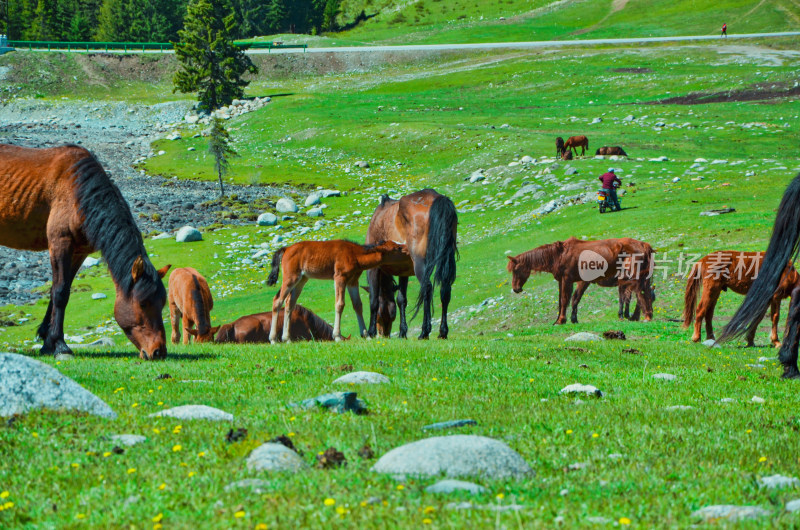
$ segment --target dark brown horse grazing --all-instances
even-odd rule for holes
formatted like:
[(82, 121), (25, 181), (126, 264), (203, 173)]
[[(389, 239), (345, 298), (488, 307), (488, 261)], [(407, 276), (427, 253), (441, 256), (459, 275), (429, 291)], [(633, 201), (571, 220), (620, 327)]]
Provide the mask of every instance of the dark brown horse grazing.
[[(555, 324), (564, 324), (566, 320), (566, 313), (572, 293), (574, 283), (583, 282), (578, 286), (585, 291), (589, 283), (597, 283), (604, 286), (610, 286), (621, 279), (630, 281), (628, 285), (637, 294), (637, 301), (644, 313), (644, 321), (652, 320), (652, 293), (650, 273), (652, 269), (652, 248), (646, 243), (629, 238), (586, 241), (571, 238), (565, 241), (559, 241), (541, 246), (516, 256), (508, 256), (509, 262), (507, 268), (512, 274), (512, 288), (514, 292), (519, 293), (532, 272), (550, 272), (559, 283), (559, 313)], [(572, 322), (577, 322), (576, 305), (573, 309)], [(650, 247), (650, 253), (642, 251)]]
[(311, 278), (334, 280), (336, 297), (335, 304), (336, 315), (333, 330), (334, 340), (339, 341), (343, 339), (340, 326), (342, 313), (345, 305), (344, 292), (346, 287), (358, 319), (360, 336), (365, 336), (366, 327), (363, 318), (358, 282), (363, 271), (383, 265), (389, 266), (406, 262), (408, 258), (406, 246), (388, 240), (376, 245), (362, 245), (346, 240), (333, 241), (304, 241), (279, 249), (273, 256), (271, 272), (266, 283), (271, 286), (276, 284), (281, 268), (283, 273), (282, 287), (273, 299), (270, 343), (276, 343), (278, 330), (277, 321), (279, 311), (285, 302), (287, 310), (284, 314), (282, 342), (290, 342), (290, 316), (306, 282)]
[(564, 146), (564, 140), (561, 136), (557, 137), (555, 142), (556, 142), (557, 155), (555, 156), (559, 157), (563, 155), (565, 149)]
[(190, 335), (195, 337), (197, 343), (209, 342), (214, 340), (213, 334), (218, 331), (219, 327), (211, 327), (210, 312), (213, 308), (213, 299), (207, 281), (198, 271), (190, 267), (174, 269), (168, 280), (168, 297), (171, 323), (172, 327), (171, 342), (178, 343), (181, 337), (181, 327), (183, 331), (183, 344), (188, 345)]
[(64, 316), (72, 282), (83, 260), (97, 249), (103, 254), (116, 287), (115, 318), (127, 337), (136, 347), (142, 359), (164, 358), (167, 352), (162, 313), (166, 300), (166, 291), (161, 280), (169, 266), (157, 271), (149, 261), (140, 232), (120, 191), (112, 182), (95, 157), (84, 148), (72, 145), (47, 149), (34, 149), (0, 144), (0, 245), (23, 250), (49, 250), (53, 276), (50, 301), (38, 333), (43, 340), (42, 352), (55, 355), (58, 360), (72, 358), (72, 353), (64, 340)]
[(562, 160), (573, 160), (573, 155), (571, 150), (564, 150), (561, 156)]
[(432, 189), (424, 189), (394, 200), (384, 194), (371, 219), (366, 239), (368, 243), (385, 240), (399, 241), (407, 245), (411, 260), (392, 265), (392, 269), (382, 266), (380, 271), (368, 275), (370, 290), (370, 322), (368, 336), (373, 337), (377, 332), (377, 318), (380, 296), (391, 298), (394, 294), (385, 292), (381, 296), (380, 285), (387, 285), (381, 275), (387, 274), (399, 276), (398, 300), (397, 305), (401, 315), (400, 338), (407, 337), (406, 307), (408, 278), (411, 274), (415, 275), (420, 283), (420, 291), (415, 307), (414, 317), (423, 308), (423, 320), (419, 339), (428, 339), (431, 329), (433, 288), (439, 284), (442, 309), (439, 333), (439, 338), (447, 338), (449, 331), (447, 323), (447, 312), (451, 296), (451, 288), (456, 276), (457, 242), (457, 214), (453, 201)]
[(621, 147), (617, 146), (609, 147), (605, 146), (596, 150), (595, 156), (608, 156), (612, 155), (623, 156), (628, 156), (627, 154)]
[(589, 148), (588, 137), (581, 135), (579, 136), (573, 136), (568, 138), (564, 145), (564, 150), (573, 150), (577, 157), (577, 148), (580, 147), (581, 149), (581, 156), (585, 155), (585, 150)]
[[(272, 312), (264, 312), (241, 317), (232, 323), (222, 325), (217, 333), (215, 343), (268, 343), (272, 322)], [(334, 341), (333, 328), (325, 321), (308, 309), (298, 304), (291, 313), (289, 335), (291, 340)], [(277, 333), (282, 335), (285, 315), (285, 309), (281, 309), (277, 322), (278, 328)]]
[[(720, 251), (709, 254), (695, 263), (689, 273), (685, 291), (683, 315), (683, 327), (687, 329), (695, 318), (692, 340), (699, 343), (701, 336), (701, 326), (704, 319), (706, 323), (706, 338), (714, 340), (714, 335), (712, 323), (715, 307), (722, 292), (729, 290), (739, 294), (747, 294), (759, 274), (765, 253), (761, 252)], [(770, 301), (771, 317), (772, 324), (770, 338), (772, 346), (780, 347), (777, 330), (780, 317), (780, 307), (782, 300), (789, 297), (794, 289), (800, 287), (800, 276), (789, 262)], [(748, 347), (754, 346), (755, 326), (748, 330), (746, 337)], [(702, 297), (695, 310), (698, 288), (702, 283)]]

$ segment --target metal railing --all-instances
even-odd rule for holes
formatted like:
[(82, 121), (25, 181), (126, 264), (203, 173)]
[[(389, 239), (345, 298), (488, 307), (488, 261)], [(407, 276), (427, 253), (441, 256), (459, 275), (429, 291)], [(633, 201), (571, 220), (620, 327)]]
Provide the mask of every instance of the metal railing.
[[(173, 43), (139, 42), (74, 42), (52, 41), (14, 41), (7, 41), (8, 45), (19, 50), (40, 50), (57, 51), (61, 50), (72, 51), (118, 51), (131, 52), (158, 51), (163, 52), (173, 50)], [(293, 48), (307, 50), (307, 44), (284, 44), (280, 42), (239, 42), (238, 45), (246, 45), (253, 49), (282, 49)]]

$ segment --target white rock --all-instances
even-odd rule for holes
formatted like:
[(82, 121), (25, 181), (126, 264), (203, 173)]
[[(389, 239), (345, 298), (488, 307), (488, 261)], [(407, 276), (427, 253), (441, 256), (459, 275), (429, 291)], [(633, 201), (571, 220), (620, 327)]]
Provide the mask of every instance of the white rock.
[(700, 509), (692, 513), (692, 517), (702, 519), (707, 522), (715, 522), (719, 520), (737, 521), (757, 518), (770, 515), (770, 512), (761, 507), (757, 506), (716, 505), (711, 505)]
[(340, 197), (341, 195), (341, 191), (337, 190), (330, 190), (326, 189), (324, 190), (320, 190), (319, 193), (320, 194), (322, 198), (335, 197)]
[(484, 170), (483, 169), (479, 169), (474, 172), (470, 175), (469, 180), (470, 183), (474, 183), (485, 180)]
[(324, 215), (324, 211), (320, 208), (310, 208), (306, 213), (307, 216), (312, 217), (321, 217)]
[(277, 201), (276, 210), (281, 213), (290, 213), (297, 212), (299, 209), (296, 204), (292, 199), (288, 198), (282, 198)]
[(369, 168), (370, 166), (368, 162), (362, 160), (356, 162), (355, 165), (360, 168)]
[(158, 235), (152, 237), (153, 240), (157, 240), (168, 239), (172, 238), (172, 234), (168, 232), (163, 232), (159, 234), (156, 234)]
[(681, 180), (680, 177), (674, 177), (672, 180), (673, 183), (676, 183), (680, 181)]
[(298, 472), (308, 468), (308, 464), (295, 452), (283, 445), (278, 443), (265, 443), (252, 451), (247, 460), (247, 469), (257, 471)]
[(128, 434), (123, 434), (119, 435), (112, 435), (111, 438), (112, 441), (120, 445), (129, 446), (133, 446), (143, 442), (148, 439), (144, 436), (140, 435)]
[(485, 487), (469, 482), (451, 479), (444, 479), (428, 487), (424, 490), (428, 493), (439, 494), (447, 494), (457, 492), (466, 492), (474, 495), (486, 493), (488, 491)]
[(233, 421), (234, 416), (221, 410), (211, 407), (203, 405), (183, 405), (154, 413), (149, 415), (149, 417), (168, 417), (185, 420), (194, 419), (201, 419), (213, 421)]
[(195, 228), (191, 226), (185, 226), (180, 228), (176, 234), (176, 241), (180, 243), (187, 242), (191, 242), (202, 241), (202, 235), (200, 231)]
[(266, 212), (259, 215), (257, 219), (257, 224), (260, 226), (273, 226), (277, 224), (278, 220), (277, 216), (268, 212)]
[(649, 159), (649, 161), (654, 162), (664, 162), (669, 160), (668, 157), (664, 156), (662, 156), (658, 157)]
[(786, 503), (785, 508), (787, 512), (793, 512), (800, 511), (800, 499), (795, 499), (797, 500), (793, 500)]
[(173, 141), (181, 139), (181, 135), (177, 132), (173, 132), (166, 137), (167, 140), (171, 140)]
[(710, 348), (721, 348), (721, 345), (718, 343), (713, 339), (708, 339), (704, 341), (703, 340), (702, 345), (703, 345)]
[(101, 260), (90, 256), (86, 258), (85, 259), (80, 267), (82, 268), (91, 268), (99, 264)]
[(584, 385), (579, 383), (575, 383), (562, 388), (560, 391), (561, 394), (580, 393), (592, 395), (598, 397), (603, 397), (604, 393), (597, 388), (591, 385)]
[(765, 399), (758, 396), (753, 396), (750, 400), (754, 403), (765, 403), (766, 401)]
[(526, 164), (535, 163), (536, 161), (537, 160), (533, 158), (528, 155), (524, 155), (520, 160), (522, 164)]
[(596, 117), (591, 122), (591, 124), (597, 124), (602, 122), (603, 121), (602, 118)]
[(255, 479), (244, 479), (229, 484), (224, 487), (224, 491), (229, 492), (238, 489), (250, 489), (253, 493), (260, 494), (267, 493), (271, 488), (271, 484), (268, 480), (253, 478)]
[(735, 399), (731, 398), (723, 398), (719, 401), (722, 403), (735, 403), (736, 401)]
[(693, 409), (693, 407), (685, 405), (673, 405), (675, 406), (671, 406), (665, 407), (666, 410), (673, 411), (677, 410), (681, 411), (685, 410), (689, 410)]
[(758, 483), (761, 488), (772, 489), (778, 489), (788, 487), (794, 487), (800, 484), (800, 480), (794, 477), (788, 477), (777, 474), (771, 476), (763, 477), (758, 479)]
[(579, 342), (592, 341), (603, 341), (604, 339), (596, 334), (585, 332), (579, 332), (565, 339), (565, 342), (570, 342), (575, 341)]
[(389, 383), (390, 379), (383, 374), (366, 371), (358, 371), (356, 372), (352, 372), (344, 375), (335, 380), (334, 383), (347, 384), (351, 383), (358, 384), (378, 384)]
[(93, 300), (97, 300), (106, 299), (107, 297), (107, 295), (103, 293), (94, 293), (90, 296)]
[(320, 204), (321, 200), (321, 195), (318, 193), (310, 193), (306, 198), (304, 202), (305, 207), (313, 206), (316, 205)]
[(657, 373), (652, 376), (654, 379), (670, 381), (676, 380), (677, 378), (675, 375), (666, 373)]

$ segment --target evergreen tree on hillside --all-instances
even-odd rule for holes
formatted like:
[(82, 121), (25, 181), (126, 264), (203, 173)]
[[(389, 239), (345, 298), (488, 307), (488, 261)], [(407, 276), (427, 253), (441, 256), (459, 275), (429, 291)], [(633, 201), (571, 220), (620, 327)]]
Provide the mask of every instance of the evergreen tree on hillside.
[(338, 27), (337, 19), (341, 12), (341, 0), (327, 0), (322, 17), (322, 25), (321, 29), (324, 31), (335, 31)]
[(224, 126), (222, 119), (215, 117), (212, 122), (211, 132), (209, 139), (209, 152), (214, 156), (215, 164), (215, 171), (217, 172), (220, 189), (221, 197), (225, 196), (223, 181), (223, 177), (227, 171), (229, 164), (229, 158), (238, 154), (230, 145), (231, 139), (229, 133)]
[(236, 31), (235, 17), (230, 6), (226, 0), (192, 0), (189, 4), (184, 22), (184, 29), (179, 32), (180, 43), (174, 43), (176, 55), (180, 63), (180, 68), (173, 78), (174, 91), (187, 92), (197, 92), (201, 108), (211, 111), (228, 104), (235, 98), (242, 97), (246, 86), (250, 83), (241, 78), (246, 73), (256, 74), (257, 69), (245, 52), (245, 48), (234, 45), (232, 38)]

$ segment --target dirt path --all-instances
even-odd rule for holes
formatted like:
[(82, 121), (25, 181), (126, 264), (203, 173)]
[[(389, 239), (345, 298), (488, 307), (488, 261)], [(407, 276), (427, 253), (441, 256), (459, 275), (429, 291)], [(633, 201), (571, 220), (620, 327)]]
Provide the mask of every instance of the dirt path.
[(579, 35), (587, 33), (592, 31), (596, 29), (616, 13), (623, 10), (626, 6), (629, 0), (613, 0), (610, 11), (600, 20), (591, 26), (577, 31), (572, 33), (574, 35)]

